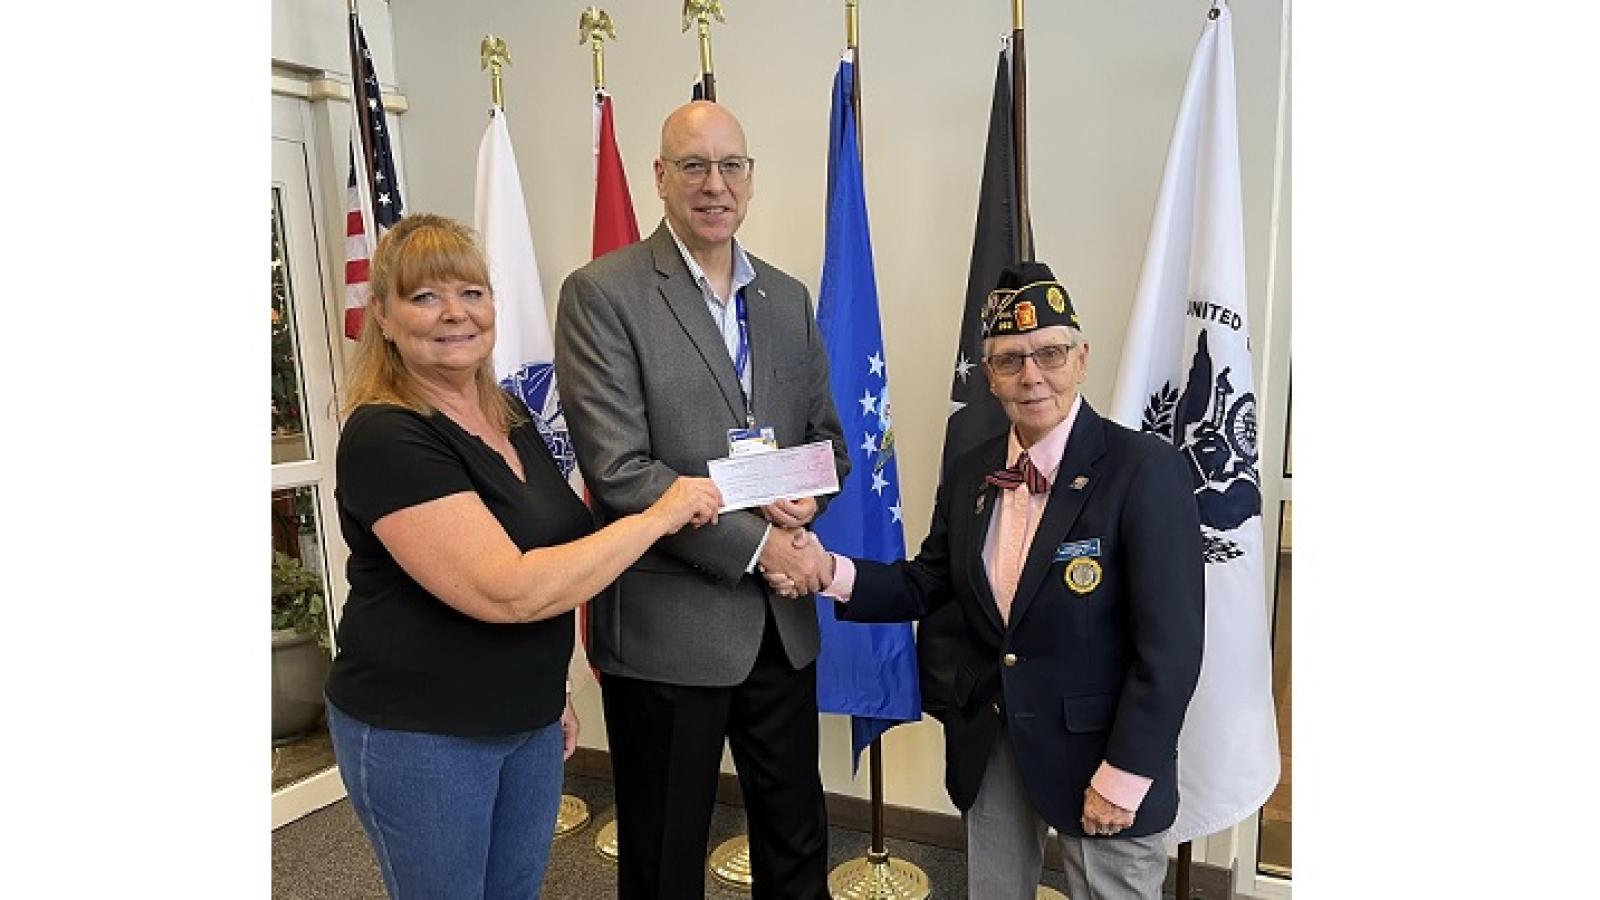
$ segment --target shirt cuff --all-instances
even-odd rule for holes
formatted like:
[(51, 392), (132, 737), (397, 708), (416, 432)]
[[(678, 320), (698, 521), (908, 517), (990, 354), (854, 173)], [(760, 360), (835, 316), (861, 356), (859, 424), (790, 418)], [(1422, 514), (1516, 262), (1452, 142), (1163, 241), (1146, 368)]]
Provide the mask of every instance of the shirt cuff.
[(840, 602), (848, 603), (852, 592), (856, 575), (856, 568), (851, 558), (834, 553), (830, 553), (834, 561), (834, 574), (832, 580), (823, 589), (821, 593), (831, 596)]
[(1153, 780), (1149, 778), (1121, 770), (1103, 760), (1099, 768), (1091, 779), (1090, 786), (1105, 799), (1127, 811), (1136, 813)]
[(751, 574), (756, 572), (759, 559), (772, 530), (772, 523), (766, 523), (766, 529), (751, 558), (745, 569), (746, 574)]

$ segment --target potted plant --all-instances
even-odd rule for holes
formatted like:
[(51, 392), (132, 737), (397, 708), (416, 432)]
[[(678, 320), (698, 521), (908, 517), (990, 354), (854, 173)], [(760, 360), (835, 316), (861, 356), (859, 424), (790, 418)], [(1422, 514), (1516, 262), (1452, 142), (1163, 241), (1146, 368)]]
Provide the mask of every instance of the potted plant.
[(300, 561), (274, 550), (272, 568), (272, 737), (275, 744), (291, 741), (315, 728), (323, 711), (323, 692), (330, 665), (328, 621), (322, 581), (319, 574), (306, 569)]

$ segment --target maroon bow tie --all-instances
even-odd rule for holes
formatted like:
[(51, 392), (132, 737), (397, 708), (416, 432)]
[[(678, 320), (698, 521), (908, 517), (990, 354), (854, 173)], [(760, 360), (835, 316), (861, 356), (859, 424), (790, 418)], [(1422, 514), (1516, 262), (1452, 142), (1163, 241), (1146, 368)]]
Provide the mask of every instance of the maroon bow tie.
[(1004, 490), (1012, 490), (1026, 483), (1030, 493), (1034, 495), (1043, 495), (1049, 491), (1049, 481), (1033, 464), (1025, 450), (1019, 457), (1016, 464), (1012, 467), (997, 470), (985, 476), (985, 481)]

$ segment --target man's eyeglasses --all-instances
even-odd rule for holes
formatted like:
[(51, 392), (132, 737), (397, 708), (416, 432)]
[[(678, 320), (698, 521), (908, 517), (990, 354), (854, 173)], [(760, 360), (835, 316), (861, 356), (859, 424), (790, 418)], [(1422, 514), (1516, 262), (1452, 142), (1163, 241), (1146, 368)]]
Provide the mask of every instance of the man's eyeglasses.
[(1073, 344), (1055, 344), (1041, 347), (1030, 353), (1019, 353), (1011, 352), (990, 355), (984, 358), (984, 362), (995, 375), (1010, 376), (1021, 372), (1027, 359), (1032, 358), (1041, 370), (1056, 370), (1062, 368), (1067, 362), (1071, 352), (1077, 346)]
[(687, 183), (694, 185), (698, 185), (704, 182), (714, 166), (728, 185), (742, 185), (748, 181), (752, 173), (755, 162), (754, 158), (734, 156), (718, 160), (709, 160), (693, 157), (681, 159), (662, 159), (674, 166)]

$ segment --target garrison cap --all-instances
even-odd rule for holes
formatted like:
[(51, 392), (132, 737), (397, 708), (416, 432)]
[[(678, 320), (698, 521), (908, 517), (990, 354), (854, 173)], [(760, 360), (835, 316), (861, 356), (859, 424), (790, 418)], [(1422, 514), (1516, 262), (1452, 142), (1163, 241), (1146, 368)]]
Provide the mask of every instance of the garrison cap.
[(1051, 326), (1081, 327), (1068, 294), (1045, 263), (1026, 261), (1006, 267), (1000, 274), (996, 288), (986, 298), (981, 315), (982, 338), (1028, 333)]

